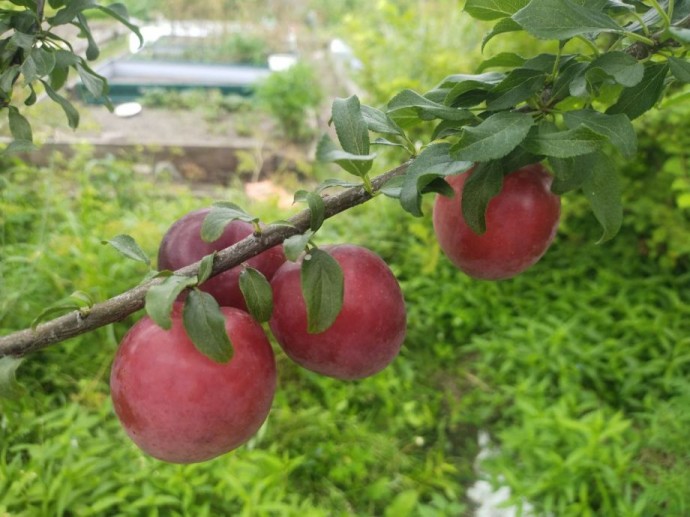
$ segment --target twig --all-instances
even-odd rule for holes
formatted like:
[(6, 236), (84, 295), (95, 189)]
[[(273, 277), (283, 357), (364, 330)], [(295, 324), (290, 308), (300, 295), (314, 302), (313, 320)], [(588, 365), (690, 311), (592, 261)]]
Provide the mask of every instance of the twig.
[[(10, 355), (20, 357), (65, 340), (94, 330), (98, 328), (121, 320), (144, 307), (145, 295), (148, 289), (163, 280), (155, 279), (139, 285), (117, 296), (93, 306), (86, 317), (75, 311), (39, 325), (35, 330), (29, 328), (0, 337), (0, 357)], [(297, 214), (288, 221), (293, 226), (281, 225), (268, 225), (259, 236), (250, 236), (218, 253), (214, 261), (213, 272), (214, 276), (240, 264), (252, 257), (282, 242), (289, 237), (306, 231), (310, 225), (310, 213), (308, 209)], [(350, 188), (332, 196), (324, 198), (325, 210), (325, 217), (328, 218), (370, 200), (372, 196), (361, 186)], [(391, 178), (404, 174), (410, 162), (408, 162), (373, 179), (372, 183), (375, 191), (380, 189)], [(198, 262), (176, 271), (179, 275), (193, 276), (197, 274), (200, 262)]]

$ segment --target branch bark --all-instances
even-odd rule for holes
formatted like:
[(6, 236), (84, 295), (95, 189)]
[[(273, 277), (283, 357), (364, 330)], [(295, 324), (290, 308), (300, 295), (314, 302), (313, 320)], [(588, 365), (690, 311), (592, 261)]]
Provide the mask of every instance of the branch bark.
[[(35, 330), (29, 328), (0, 337), (0, 356), (13, 356), (20, 357), (57, 343), (121, 320), (144, 307), (144, 301), (147, 290), (163, 280), (155, 279), (139, 285), (117, 296), (93, 306), (87, 316), (82, 316), (77, 310), (39, 325)], [(306, 209), (288, 220), (294, 226), (280, 225), (268, 225), (259, 236), (250, 236), (218, 253), (214, 261), (213, 276), (238, 265), (267, 249), (279, 244), (289, 237), (306, 232), (310, 225), (310, 211)], [(325, 217), (329, 218), (372, 199), (372, 195), (367, 192), (361, 185), (324, 198), (325, 210)], [(372, 184), (375, 193), (391, 178), (404, 174), (410, 162), (407, 162), (373, 179)], [(198, 262), (176, 271), (179, 275), (193, 276), (197, 274), (200, 262)]]

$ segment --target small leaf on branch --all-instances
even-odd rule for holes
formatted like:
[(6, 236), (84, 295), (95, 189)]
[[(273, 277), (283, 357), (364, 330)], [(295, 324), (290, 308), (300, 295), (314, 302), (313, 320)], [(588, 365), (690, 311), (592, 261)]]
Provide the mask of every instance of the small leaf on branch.
[(371, 168), (376, 154), (360, 155), (349, 153), (338, 148), (328, 135), (324, 135), (319, 142), (316, 153), (317, 160), (328, 163), (329, 162), (335, 163), (351, 174), (360, 177), (366, 176)]
[(450, 120), (460, 121), (473, 119), (474, 115), (468, 110), (447, 106), (431, 100), (407, 88), (392, 98), (387, 107), (387, 111), (390, 117), (403, 127), (409, 127), (421, 121), (437, 119)]
[(497, 67), (502, 68), (504, 67), (509, 68), (520, 67), (526, 62), (525, 58), (513, 52), (502, 52), (490, 58), (483, 61), (478, 67), (477, 72), (480, 73), (487, 69)]
[(22, 390), (16, 380), (16, 371), (23, 361), (23, 358), (19, 358), (11, 356), (5, 356), (0, 358), (0, 398), (11, 399), (15, 398), (20, 395)]
[(361, 185), (361, 183), (357, 183), (338, 179), (326, 179), (316, 187), (315, 192), (319, 193), (329, 188), (340, 187), (345, 188), (349, 188), (356, 187)]
[(579, 189), (588, 180), (591, 175), (596, 162), (599, 158), (599, 153), (589, 153), (591, 154), (582, 155), (569, 158), (558, 158), (550, 157), (548, 161), (554, 173), (554, 179), (551, 186), (551, 191), (557, 195), (561, 195)]
[(490, 200), (494, 197), (499, 194), (502, 188), (504, 173), (502, 164), (498, 160), (478, 164), (466, 180), (463, 186), (462, 199), (462, 212), (464, 220), (475, 233), (480, 235), (486, 232), (486, 211)]
[(670, 27), (669, 32), (673, 39), (683, 44), (690, 44), (690, 29), (681, 27)]
[(98, 5), (97, 8), (111, 17), (115, 19), (124, 25), (136, 35), (139, 41), (140, 48), (144, 43), (144, 39), (138, 26), (130, 22), (129, 15), (126, 6), (122, 3), (119, 2), (108, 5), (109, 6)]
[(102, 241), (102, 244), (108, 244), (115, 248), (119, 252), (127, 258), (150, 265), (150, 259), (133, 238), (128, 235), (122, 234), (116, 236), (109, 240)]
[(221, 363), (226, 363), (233, 357), (233, 348), (225, 326), (226, 320), (216, 300), (208, 293), (193, 289), (186, 298), (183, 310), (183, 322), (187, 334), (199, 351), (214, 361)]
[(588, 109), (586, 110), (578, 110), (565, 113), (564, 120), (567, 127), (574, 129), (582, 125), (608, 138), (613, 145), (619, 150), (624, 157), (631, 158), (637, 153), (637, 138), (635, 130), (631, 122), (625, 114), (609, 115)]
[(501, 34), (512, 32), (518, 32), (524, 30), (521, 25), (511, 18), (505, 18), (496, 23), (492, 30), (485, 35), (482, 41), (481, 50), (483, 51), (486, 45), (495, 37)]
[(166, 330), (171, 329), (172, 321), (170, 315), (174, 303), (182, 292), (187, 288), (197, 285), (197, 279), (193, 277), (182, 276), (178, 275), (172, 275), (165, 278), (162, 283), (152, 286), (147, 292), (145, 298), (145, 308), (147, 313), (154, 321), (157, 325)]
[(665, 63), (658, 63), (646, 62), (643, 79), (635, 86), (624, 89), (621, 94), (617, 102), (607, 110), (607, 114), (616, 114), (621, 113), (627, 115), (629, 119), (633, 120), (652, 108), (658, 101), (662, 95), (664, 88), (664, 82), (669, 70), (669, 65)]
[(405, 175), (400, 195), (400, 201), (402, 208), (411, 214), (418, 217), (422, 216), (421, 204), (422, 192), (426, 186), (436, 179), (463, 172), (472, 166), (472, 162), (459, 160), (451, 156), (451, 145), (446, 142), (429, 146), (411, 163)]
[(208, 255), (204, 256), (201, 260), (197, 276), (197, 280), (199, 285), (203, 283), (210, 278), (212, 273), (213, 265), (217, 252), (215, 251)]
[(476, 19), (486, 21), (509, 17), (527, 4), (530, 0), (467, 0), (464, 10), (471, 16)]
[(319, 333), (328, 329), (334, 322), (342, 308), (344, 293), (344, 278), (342, 270), (337, 261), (325, 251), (318, 249), (312, 249), (303, 259), (301, 267), (301, 285), (307, 311), (308, 333)]
[(253, 318), (259, 322), (267, 322), (271, 317), (273, 309), (273, 298), (271, 285), (262, 273), (255, 269), (250, 267), (246, 267), (241, 272), (239, 278), (239, 285), (249, 311)]
[(682, 59), (671, 57), (668, 60), (670, 70), (674, 77), (679, 81), (685, 83), (690, 83), (690, 63)]
[(546, 73), (536, 70), (525, 68), (517, 68), (509, 73), (507, 77), (492, 89), (489, 93), (487, 105), (487, 109), (494, 111), (502, 110), (510, 108), (529, 99), (543, 88), (546, 80)]
[(297, 261), (298, 259), (305, 250), (310, 241), (314, 235), (314, 231), (309, 230), (302, 234), (292, 236), (284, 240), (283, 245), (284, 251), (287, 259), (293, 262)]
[(615, 165), (612, 159), (602, 153), (598, 153), (598, 158), (595, 162), (591, 174), (584, 183), (582, 187), (583, 192), (589, 201), (595, 216), (603, 228), (603, 233), (598, 243), (603, 243), (613, 238), (618, 232), (622, 224), (623, 212), (621, 197), (621, 188)]
[(584, 125), (580, 125), (576, 128), (562, 131), (557, 129), (546, 129), (542, 125), (539, 131), (532, 131), (522, 144), (525, 149), (534, 154), (543, 156), (561, 158), (568, 158), (591, 153), (600, 149), (607, 140), (607, 137), (592, 130)]
[[(502, 73), (494, 72), (482, 73), (484, 74), (470, 75), (459, 74), (451, 76), (445, 79), (436, 89), (448, 91), (444, 97), (444, 104), (455, 107), (472, 107), (484, 101), (492, 90), (505, 79), (506, 75)], [(464, 117), (461, 121), (468, 120)]]
[(42, 310), (36, 318), (31, 322), (31, 328), (35, 330), (40, 324), (47, 320), (63, 314), (78, 310), (82, 316), (87, 315), (90, 309), (94, 304), (93, 299), (86, 293), (82, 291), (76, 291), (69, 296), (51, 304)]
[(382, 111), (366, 105), (361, 105), (361, 112), (369, 131), (387, 135), (405, 137), (405, 134), (401, 127), (393, 121), (387, 114)]
[(201, 231), (201, 238), (206, 242), (213, 242), (220, 238), (228, 224), (235, 220), (239, 220), (253, 224), (258, 223), (259, 219), (250, 215), (239, 206), (230, 202), (219, 202), (213, 205), (211, 209), (202, 222)]
[(362, 113), (359, 99), (354, 95), (345, 99), (339, 98), (334, 101), (332, 107), (332, 119), (335, 127), (339, 142), (343, 150), (348, 153), (365, 156), (369, 154), (369, 137), (367, 124)]
[(325, 218), (325, 205), (322, 197), (318, 193), (301, 190), (295, 194), (295, 202), (305, 202), (308, 204), (310, 212), (310, 228), (314, 233), (321, 227)]
[(46, 92), (50, 98), (61, 106), (67, 117), (69, 126), (73, 129), (77, 128), (79, 124), (79, 113), (68, 100), (60, 95), (45, 81), (41, 80)]
[(489, 117), (477, 126), (464, 128), (459, 140), (452, 148), (451, 152), (457, 160), (478, 162), (498, 159), (507, 155), (523, 142), (534, 123), (534, 119), (528, 114), (513, 112), (499, 112)]
[(19, 111), (16, 107), (10, 105), (8, 108), (8, 116), (10, 131), (14, 139), (19, 141), (32, 142), (33, 138), (32, 130), (29, 122)]
[(513, 15), (512, 19), (534, 36), (541, 39), (566, 40), (578, 35), (591, 34), (597, 34), (603, 32), (623, 32), (623, 28), (613, 19), (598, 9), (569, 0), (531, 0), (528, 4)]

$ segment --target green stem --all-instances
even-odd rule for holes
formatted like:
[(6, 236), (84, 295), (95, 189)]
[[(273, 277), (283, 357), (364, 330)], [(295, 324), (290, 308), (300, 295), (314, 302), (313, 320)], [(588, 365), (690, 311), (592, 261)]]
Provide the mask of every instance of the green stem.
[(668, 12), (669, 24), (671, 24), (672, 23), (675, 5), (675, 0), (669, 0)]
[(374, 196), (375, 194), (373, 186), (370, 178), (368, 174), (363, 177), (363, 185), (365, 190), (369, 195)]
[(599, 56), (600, 55), (600, 51), (593, 42), (592, 42), (586, 38), (580, 35), (579, 35), (575, 38), (583, 42), (591, 49), (595, 56)]
[(669, 16), (660, 5), (657, 0), (650, 0), (650, 2), (654, 8), (660, 15), (664, 22), (664, 28), (667, 29), (671, 26), (671, 20)]
[(627, 32), (627, 31), (623, 34), (632, 40), (643, 43), (648, 46), (653, 47), (657, 44), (656, 43), (653, 39), (645, 37), (633, 32)]

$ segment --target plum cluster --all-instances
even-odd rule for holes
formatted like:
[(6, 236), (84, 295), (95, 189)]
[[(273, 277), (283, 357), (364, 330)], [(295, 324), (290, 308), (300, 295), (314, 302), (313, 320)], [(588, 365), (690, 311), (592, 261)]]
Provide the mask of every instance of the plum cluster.
[[(235, 354), (227, 363), (216, 362), (198, 351), (186, 333), (182, 321), (182, 303), (176, 302), (171, 313), (172, 327), (166, 331), (145, 315), (123, 338), (111, 370), (111, 392), (115, 411), (128, 435), (143, 451), (166, 462), (189, 463), (208, 460), (237, 448), (257, 432), (269, 414), (276, 387), (275, 354), (262, 326), (249, 315), (238, 281), (242, 265), (207, 280), (201, 287), (218, 301)], [(319, 248), (336, 260), (343, 272), (343, 304), (333, 324), (322, 332), (309, 333), (307, 311), (301, 283), (301, 261), (311, 259), (308, 251), (296, 262), (287, 261), (281, 245), (267, 250), (246, 262), (265, 276), (273, 292), (273, 309), (268, 327), (285, 354), (302, 367), (327, 376), (347, 380), (359, 379), (378, 373), (395, 359), (403, 343), (406, 330), (405, 301), (397, 280), (385, 262), (370, 249), (346, 244)], [(490, 201), (486, 215), (487, 232), (479, 236), (463, 220), (461, 202), (463, 185), (473, 170), (447, 179), (457, 195), (451, 198), (439, 196), (434, 207), (433, 223), (439, 244), (451, 261), (468, 275), (480, 279), (505, 279), (519, 274), (539, 260), (554, 239), (560, 216), (560, 199), (550, 192), (551, 176), (540, 164), (532, 164), (506, 176), (501, 193)], [(176, 270), (235, 243), (253, 233), (252, 224), (237, 220), (228, 224), (220, 238), (210, 243), (201, 240), (201, 227), (209, 209), (190, 212), (172, 225), (161, 242), (158, 260), (160, 269)]]

